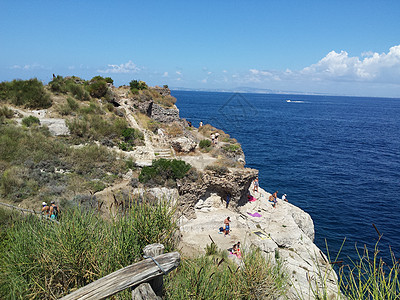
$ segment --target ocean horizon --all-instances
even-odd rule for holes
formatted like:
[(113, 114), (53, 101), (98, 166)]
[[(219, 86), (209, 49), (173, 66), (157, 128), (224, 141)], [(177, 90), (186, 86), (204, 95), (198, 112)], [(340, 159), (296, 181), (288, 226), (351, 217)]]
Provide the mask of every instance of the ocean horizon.
[(200, 121), (222, 129), (241, 144), (246, 157), (246, 167), (259, 169), (260, 187), (271, 193), (277, 190), (279, 198), (285, 193), (290, 202), (309, 213), (314, 221), (315, 231), (315, 243), (322, 251), (327, 252), (326, 245), (328, 245), (330, 255), (333, 259), (346, 239), (338, 260), (357, 259), (356, 247), (361, 248), (365, 245), (372, 251), (379, 237), (376, 228), (381, 235), (379, 246), (382, 257), (386, 260), (390, 260), (389, 246), (395, 255), (400, 255), (400, 229), (397, 224), (400, 218), (400, 202), (396, 200), (400, 192), (400, 99), (392, 98), (310, 95), (181, 91), (172, 90), (172, 95), (176, 98), (181, 117), (185, 118), (197, 127)]

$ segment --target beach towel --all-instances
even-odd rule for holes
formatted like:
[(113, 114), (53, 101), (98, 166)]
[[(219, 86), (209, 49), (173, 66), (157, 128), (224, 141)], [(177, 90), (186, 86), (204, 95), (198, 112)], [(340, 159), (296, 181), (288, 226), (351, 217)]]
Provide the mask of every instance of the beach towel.
[(248, 213), (250, 216), (255, 217), (261, 217), (262, 215), (257, 212), (255, 213), (251, 214), (253, 213)]
[(255, 197), (251, 196), (250, 196), (248, 200), (248, 202), (253, 202), (257, 200)]

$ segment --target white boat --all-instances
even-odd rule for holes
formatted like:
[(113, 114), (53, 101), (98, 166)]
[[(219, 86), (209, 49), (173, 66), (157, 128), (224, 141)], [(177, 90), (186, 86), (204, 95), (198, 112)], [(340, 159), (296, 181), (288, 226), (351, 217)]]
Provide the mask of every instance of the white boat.
[(287, 103), (288, 101), (288, 103), (293, 101), (289, 100), (286, 100)]

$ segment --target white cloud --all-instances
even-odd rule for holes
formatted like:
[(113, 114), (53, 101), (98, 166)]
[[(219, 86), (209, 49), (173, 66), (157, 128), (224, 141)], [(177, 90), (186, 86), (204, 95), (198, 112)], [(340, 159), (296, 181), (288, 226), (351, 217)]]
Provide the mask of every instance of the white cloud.
[(12, 69), (16, 69), (25, 70), (40, 69), (44, 69), (46, 68), (42, 65), (35, 63), (31, 64), (21, 65), (14, 65), (9, 68)]
[(98, 70), (98, 72), (103, 73), (135, 73), (141, 70), (140, 69), (140, 68), (130, 60), (127, 63), (118, 65), (113, 64), (109, 64), (107, 69), (103, 70)]
[(163, 77), (168, 77), (168, 72), (164, 72), (162, 76)]
[(203, 79), (200, 81), (203, 83), (207, 83), (207, 78)]
[(247, 74), (244, 76), (244, 80), (248, 82), (260, 82), (272, 80), (276, 80), (276, 81), (280, 80), (279, 74), (280, 72), (265, 71), (256, 69), (249, 69), (249, 74)]
[(322, 82), (358, 82), (395, 84), (400, 86), (400, 45), (389, 48), (389, 53), (381, 53), (365, 52), (359, 56), (351, 56), (345, 51), (336, 52), (332, 51), (316, 63), (304, 68), (301, 70), (293, 70), (287, 69), (284, 71), (262, 70), (254, 68), (250, 69), (246, 72), (232, 77), (244, 82), (255, 84), (273, 84), (279, 82), (293, 83), (294, 82), (307, 82), (311, 83)]
[(400, 84), (399, 78), (400, 74), (400, 45), (389, 48), (389, 53), (381, 53), (383, 54), (368, 52), (362, 52), (363, 60), (356, 56), (351, 58), (345, 50), (338, 53), (334, 51), (329, 52), (328, 54), (317, 63), (305, 68), (300, 72), (301, 74), (322, 79), (340, 80), (347, 81), (371, 81), (391, 83), (395, 83)]
[(176, 71), (177, 76), (178, 75), (182, 75), (182, 72), (180, 71)]

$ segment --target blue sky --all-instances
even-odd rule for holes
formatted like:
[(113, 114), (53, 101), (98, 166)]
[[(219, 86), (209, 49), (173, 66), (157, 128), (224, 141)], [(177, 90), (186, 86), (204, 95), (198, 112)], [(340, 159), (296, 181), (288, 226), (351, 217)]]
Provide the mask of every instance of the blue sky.
[(111, 76), (117, 85), (127, 84), (133, 79), (143, 80), (152, 85), (167, 84), (171, 87), (214, 89), (233, 89), (239, 87), (249, 87), (285, 91), (372, 96), (400, 97), (400, 1), (247, 1), (120, 1), (58, 1), (19, 1), (0, 0), (0, 81), (36, 77), (48, 83), (54, 73), (64, 76), (76, 75), (88, 80), (96, 75)]

